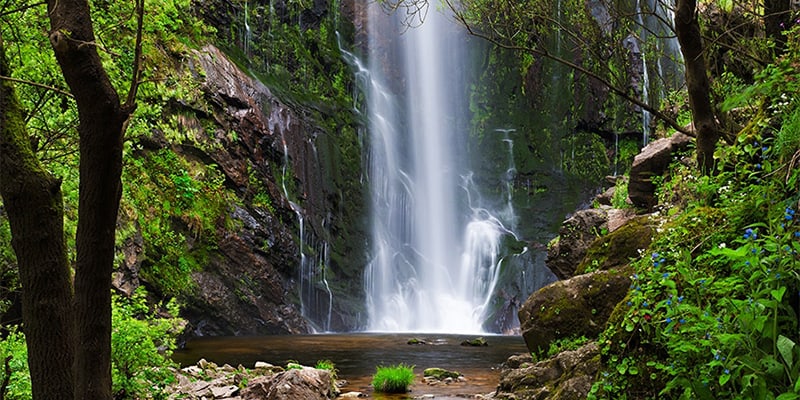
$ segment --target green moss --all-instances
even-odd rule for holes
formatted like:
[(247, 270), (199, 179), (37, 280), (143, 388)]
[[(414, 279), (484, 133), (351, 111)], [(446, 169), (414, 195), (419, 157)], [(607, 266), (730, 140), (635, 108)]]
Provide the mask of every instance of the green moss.
[(647, 215), (632, 220), (613, 232), (599, 238), (590, 246), (583, 260), (576, 269), (576, 274), (581, 274), (591, 270), (605, 270), (629, 264), (632, 259), (636, 259), (649, 247), (652, 240), (653, 230), (652, 223)]

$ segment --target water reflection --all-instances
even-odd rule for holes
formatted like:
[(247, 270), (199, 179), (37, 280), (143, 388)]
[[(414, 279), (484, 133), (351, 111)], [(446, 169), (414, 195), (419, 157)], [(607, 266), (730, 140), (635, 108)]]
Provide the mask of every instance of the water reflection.
[[(251, 369), (257, 361), (263, 361), (276, 365), (285, 365), (290, 361), (313, 366), (318, 360), (329, 360), (335, 363), (339, 378), (347, 380), (348, 384), (342, 388), (343, 392), (356, 391), (367, 393), (377, 399), (404, 399), (433, 393), (437, 399), (457, 398), (462, 395), (493, 393), (499, 380), (499, 365), (511, 355), (528, 351), (521, 337), (513, 336), (485, 336), (489, 345), (485, 347), (460, 346), (461, 342), (475, 336), (407, 333), (358, 333), (351, 334), (292, 335), (285, 336), (200, 338), (191, 340), (184, 349), (175, 352), (173, 359), (184, 366), (195, 364), (201, 357), (219, 364), (242, 365)], [(373, 394), (369, 382), (378, 365), (394, 365), (400, 363), (414, 365), (417, 378), (410, 394), (403, 396), (384, 396)], [(422, 379), (423, 369), (437, 367), (461, 372), (468, 382), (449, 385), (427, 386)], [(423, 345), (407, 345), (409, 338), (420, 338), (429, 344)]]

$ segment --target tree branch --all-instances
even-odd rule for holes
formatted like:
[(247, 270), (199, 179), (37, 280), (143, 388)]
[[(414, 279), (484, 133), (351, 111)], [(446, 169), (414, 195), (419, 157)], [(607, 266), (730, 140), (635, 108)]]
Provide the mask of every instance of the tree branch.
[(64, 96), (74, 99), (74, 96), (70, 93), (60, 89), (50, 86), (39, 83), (6, 76), (0, 75), (0, 80), (5, 80), (18, 83), (25, 84), (53, 91)]
[(693, 137), (695, 136), (692, 131), (679, 124), (660, 110), (651, 106), (639, 99), (630, 95), (624, 90), (614, 85), (604, 78), (580, 65), (553, 54), (546, 50), (532, 47), (515, 45), (504, 43), (497, 39), (476, 31), (461, 12), (459, 12), (451, 0), (445, 0), (446, 4), (453, 12), (457, 21), (464, 26), (471, 35), (484, 39), (497, 46), (508, 50), (521, 51), (540, 56), (561, 64), (573, 70), (584, 74), (596, 80), (609, 89), (610, 91), (629, 102), (642, 108), (677, 131)]
[(137, 27), (135, 47), (133, 71), (131, 79), (131, 85), (125, 102), (123, 105), (123, 109), (127, 110), (127, 112), (132, 113), (135, 107), (135, 102), (138, 89), (143, 68), (142, 63), (142, 51), (144, 8), (144, 0), (136, 0), (137, 16)]

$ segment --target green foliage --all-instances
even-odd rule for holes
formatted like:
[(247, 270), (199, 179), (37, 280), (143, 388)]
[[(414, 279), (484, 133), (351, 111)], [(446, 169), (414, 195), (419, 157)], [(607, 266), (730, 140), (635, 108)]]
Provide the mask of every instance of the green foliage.
[[(178, 316), (178, 309), (174, 300), (164, 305), (165, 312), (174, 317), (165, 317), (148, 305), (146, 292), (140, 288), (129, 299), (113, 294), (111, 346), (113, 389), (116, 399), (132, 399), (155, 398), (163, 394), (163, 390), (174, 378), (174, 374), (169, 368), (178, 366), (169, 358), (176, 347), (175, 338), (182, 327), (182, 321), (174, 316)], [(24, 335), (16, 326), (9, 327), (6, 336), (0, 343), (0, 361), (11, 355), (10, 363), (11, 373), (6, 399), (15, 400), (31, 400), (31, 386), (27, 360), (27, 349)], [(0, 367), (0, 382), (4, 379), (5, 368)]]
[(113, 296), (112, 319), (112, 366), (113, 390), (117, 399), (136, 399), (162, 395), (164, 388), (174, 380), (174, 374), (169, 368), (178, 366), (169, 359), (176, 346), (175, 338), (182, 327), (182, 321), (177, 318), (178, 309), (174, 299), (164, 306), (168, 314), (174, 317), (164, 317), (155, 310), (151, 310), (147, 302), (146, 292), (140, 288), (129, 298)]
[(615, 184), (615, 189), (611, 201), (613, 207), (619, 209), (623, 209), (632, 207), (628, 200), (628, 179), (618, 179)]
[(673, 164), (669, 176), (659, 182), (660, 199), (668, 204), (668, 214), (683, 212), (657, 228), (658, 235), (647, 255), (634, 263), (631, 290), (625, 303), (619, 306), (616, 318), (612, 318), (601, 342), (606, 365), (589, 398), (622, 398), (628, 393), (640, 393), (639, 397), (710, 399), (740, 398), (763, 399), (800, 397), (800, 369), (796, 311), (793, 307), (800, 285), (800, 227), (796, 221), (798, 170), (791, 168), (772, 144), (775, 130), (769, 120), (788, 121), (786, 113), (795, 109), (788, 106), (770, 116), (758, 113), (733, 146), (721, 147), (717, 155), (720, 160), (718, 172), (711, 176), (697, 176), (691, 169), (680, 163)]
[[(0, 363), (10, 356), (9, 364), (11, 371), (11, 375), (5, 398), (11, 400), (28, 400), (32, 399), (30, 377), (27, 359), (27, 349), (24, 334), (17, 327), (13, 326), (8, 329), (7, 336), (0, 343)], [(6, 378), (4, 366), (0, 365), (0, 382)]]
[(543, 351), (531, 353), (535, 361), (545, 360), (565, 351), (573, 351), (578, 349), (589, 342), (588, 338), (584, 336), (580, 336), (578, 337), (563, 338), (552, 341), (547, 349), (540, 349)]
[(562, 140), (562, 162), (565, 170), (570, 173), (584, 180), (592, 182), (597, 182), (610, 171), (610, 163), (606, 151), (605, 146), (597, 135), (589, 133), (577, 133), (567, 137)]
[(148, 258), (142, 265), (142, 276), (167, 295), (189, 294), (194, 288), (190, 273), (201, 269), (209, 251), (215, 247), (216, 224), (227, 217), (227, 198), (223, 186), (224, 176), (214, 169), (186, 161), (169, 149), (150, 153), (142, 153), (128, 158), (123, 174), (123, 179), (127, 184), (123, 199), (123, 213), (138, 224), (145, 243), (145, 253)]
[(376, 392), (393, 393), (408, 393), (410, 385), (414, 382), (414, 367), (403, 364), (399, 364), (394, 366), (381, 366), (377, 367), (376, 372), (373, 376), (372, 385)]

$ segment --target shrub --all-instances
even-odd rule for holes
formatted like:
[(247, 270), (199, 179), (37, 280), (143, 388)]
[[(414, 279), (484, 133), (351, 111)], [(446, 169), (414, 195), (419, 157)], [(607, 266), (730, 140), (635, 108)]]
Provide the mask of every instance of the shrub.
[(27, 360), (27, 349), (24, 334), (12, 326), (9, 330), (8, 336), (4, 340), (0, 341), (0, 381), (5, 380), (5, 369), (2, 364), (6, 358), (10, 356), (9, 365), (11, 371), (5, 399), (15, 400), (32, 399), (30, 377)]
[[(148, 394), (156, 394), (175, 378), (168, 368), (176, 365), (170, 358), (175, 346), (175, 337), (180, 325), (180, 320), (176, 318), (165, 318), (158, 316), (148, 306), (144, 289), (139, 289), (129, 298), (114, 295), (112, 314), (112, 373), (115, 398), (144, 398)], [(177, 315), (178, 311), (173, 302), (166, 306), (171, 315)]]
[(387, 367), (378, 367), (375, 375), (373, 376), (372, 385), (376, 392), (393, 393), (404, 393), (409, 391), (409, 386), (413, 383), (414, 375), (413, 366), (408, 366), (404, 364)]

